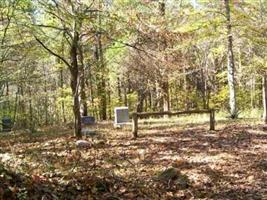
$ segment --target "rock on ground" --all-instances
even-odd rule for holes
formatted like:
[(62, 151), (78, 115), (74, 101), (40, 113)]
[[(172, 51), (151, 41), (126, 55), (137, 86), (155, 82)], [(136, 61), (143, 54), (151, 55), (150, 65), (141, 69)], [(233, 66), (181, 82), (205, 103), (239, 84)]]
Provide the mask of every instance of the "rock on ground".
[(77, 140), (75, 143), (77, 148), (90, 148), (91, 147), (91, 143), (85, 140)]

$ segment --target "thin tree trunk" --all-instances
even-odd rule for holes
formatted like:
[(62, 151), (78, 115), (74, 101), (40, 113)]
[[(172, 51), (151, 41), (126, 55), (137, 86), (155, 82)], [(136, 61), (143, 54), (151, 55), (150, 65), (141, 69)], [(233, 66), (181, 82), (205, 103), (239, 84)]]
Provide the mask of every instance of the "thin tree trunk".
[(19, 99), (19, 86), (17, 86), (17, 90), (15, 100), (14, 114), (13, 117), (13, 123), (16, 123), (17, 115), (17, 110)]
[(106, 120), (107, 118), (107, 114), (106, 107), (107, 109), (106, 102), (107, 104), (106, 93), (106, 85), (104, 75), (104, 66), (103, 55), (101, 38), (100, 33), (97, 33), (96, 36), (96, 42), (97, 40), (95, 56), (97, 63), (98, 67), (97, 80), (97, 90), (98, 96), (100, 99), (99, 111), (100, 119), (102, 120)]
[(45, 108), (45, 124), (47, 127), (48, 123), (48, 104), (47, 89), (47, 82), (46, 77), (47, 79), (46, 74), (47, 73), (44, 74), (45, 80), (44, 86), (45, 98), (45, 106), (44, 104)]
[(113, 119), (112, 118), (112, 114), (111, 103), (111, 87), (109, 81), (108, 83), (108, 89), (107, 93), (108, 99), (108, 112), (109, 120)]
[(256, 80), (255, 79), (255, 75), (253, 74), (251, 78), (250, 92), (251, 94), (251, 109), (254, 109), (255, 107), (255, 89), (256, 91), (255, 84)]
[(33, 114), (32, 99), (32, 92), (30, 87), (29, 90), (29, 116), (30, 114), (29, 119), (30, 123), (29, 121), (30, 130), (33, 134), (34, 130), (34, 129)]
[(27, 125), (26, 111), (26, 107), (24, 97), (25, 99), (24, 93), (24, 89), (22, 85), (18, 88), (20, 88), (20, 95), (21, 97), (19, 102), (19, 106), (20, 114), (22, 117), (20, 120), (20, 127), (25, 128)]
[(127, 89), (125, 85), (123, 88), (124, 102), (124, 106), (128, 106), (128, 100), (127, 93)]
[[(187, 93), (189, 89), (188, 85), (190, 85), (186, 82), (188, 82), (188, 78), (186, 73), (186, 69), (184, 67), (183, 69), (183, 74), (184, 72), (183, 81), (183, 89), (185, 93)], [(189, 99), (188, 95), (185, 95), (184, 104), (185, 110), (189, 110), (190, 105), (189, 106), (189, 102), (190, 104)]]
[(85, 90), (85, 68), (84, 61), (83, 50), (81, 46), (79, 46), (79, 53), (80, 57), (79, 55), (81, 66), (81, 71), (80, 69), (81, 73), (81, 100), (83, 111), (82, 115), (85, 116), (89, 115), (88, 114), (87, 98)]
[(60, 86), (62, 91), (61, 94), (62, 102), (61, 103), (62, 115), (63, 119), (63, 123), (66, 123), (65, 108), (65, 103), (63, 97), (64, 97), (63, 94), (63, 87), (64, 83), (63, 76), (63, 69), (61, 69), (60, 72)]
[(263, 110), (264, 108), (263, 115), (263, 119), (265, 124), (267, 124), (267, 74), (265, 73), (262, 78), (262, 82), (263, 94)]
[(233, 119), (238, 117), (238, 113), (236, 101), (236, 92), (235, 73), (235, 64), (234, 60), (233, 43), (232, 29), (231, 20), (230, 1), (231, 0), (224, 0), (226, 13), (227, 25), (227, 38), (228, 50), (227, 54), (228, 62), (227, 66), (228, 70), (228, 79), (229, 93), (229, 97), (230, 113), (232, 119), (233, 117)]
[(6, 82), (6, 96), (7, 98), (6, 103), (6, 107), (8, 114), (9, 116), (10, 114), (11, 109), (10, 106), (9, 95), (10, 93), (9, 84), (10, 83)]
[(122, 100), (122, 95), (121, 92), (122, 94), (121, 89), (121, 82), (119, 77), (117, 77), (117, 89), (119, 101), (121, 104)]
[[(163, 111), (168, 111), (170, 110), (170, 106), (169, 89), (169, 83), (167, 74), (163, 73), (162, 76), (163, 78), (161, 86), (162, 92), (162, 101)], [(165, 37), (159, 36), (159, 49), (160, 51), (164, 51), (167, 47), (167, 42)], [(164, 17), (165, 17), (166, 8), (165, 1), (159, 1), (159, 11), (161, 16)], [(169, 116), (165, 116), (163, 117), (167, 117)], [(165, 56), (164, 56), (165, 58), (167, 57)]]
[(139, 112), (143, 112), (144, 107), (144, 103), (145, 95), (143, 90), (142, 89), (137, 91), (138, 95), (137, 106), (136, 111)]
[[(98, 23), (99, 29), (96, 34), (96, 51), (95, 55), (98, 66), (98, 81), (97, 79), (98, 85), (98, 97), (100, 97), (100, 106), (99, 111), (100, 115), (100, 119), (105, 120), (107, 120), (107, 97), (106, 92), (105, 67), (103, 51), (102, 42), (101, 31), (100, 29), (102, 25), (102, 17), (99, 13), (98, 15)], [(102, 8), (101, 2), (99, 0), (98, 5), (100, 11)]]
[(162, 88), (161, 86), (163, 93), (163, 111), (169, 111), (170, 109), (170, 105), (169, 90), (169, 85), (168, 81), (164, 81), (162, 84)]

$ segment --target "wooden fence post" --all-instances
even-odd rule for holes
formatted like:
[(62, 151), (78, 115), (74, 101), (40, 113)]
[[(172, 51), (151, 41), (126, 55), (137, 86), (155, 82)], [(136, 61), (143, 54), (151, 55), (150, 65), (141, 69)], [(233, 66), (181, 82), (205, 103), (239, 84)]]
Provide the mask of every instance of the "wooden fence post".
[(210, 112), (210, 130), (215, 130), (215, 113), (214, 109), (211, 109)]
[(132, 116), (132, 130), (133, 138), (137, 138), (138, 134), (138, 117), (137, 113), (133, 113)]

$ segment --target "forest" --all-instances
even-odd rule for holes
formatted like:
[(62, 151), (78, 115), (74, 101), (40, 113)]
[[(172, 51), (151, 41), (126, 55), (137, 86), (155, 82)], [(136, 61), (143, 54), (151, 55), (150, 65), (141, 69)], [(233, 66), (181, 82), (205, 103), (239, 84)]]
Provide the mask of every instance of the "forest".
[[(138, 199), (267, 199), (267, 30), (267, 0), (0, 0), (0, 128), (0, 193), (0, 199), (101, 199), (105, 200)], [(116, 126), (116, 121), (119, 115), (115, 109), (127, 109), (126, 123)], [(83, 120), (88, 117), (94, 120), (88, 128)]]

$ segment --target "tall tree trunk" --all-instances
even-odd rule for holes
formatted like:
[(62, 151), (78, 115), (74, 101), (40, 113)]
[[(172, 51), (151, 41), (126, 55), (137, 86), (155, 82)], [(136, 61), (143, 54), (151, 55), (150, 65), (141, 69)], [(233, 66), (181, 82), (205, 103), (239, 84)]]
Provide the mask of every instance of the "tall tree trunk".
[(108, 101), (108, 117), (110, 121), (112, 118), (112, 110), (111, 105), (112, 107), (111, 102), (111, 88), (109, 80), (108, 83), (108, 89), (107, 93)]
[(6, 105), (5, 112), (9, 113), (7, 114), (10, 115), (10, 110), (11, 112), (10, 105), (9, 97), (10, 91), (9, 86), (9, 82), (6, 82), (6, 99), (5, 103)]
[(264, 107), (263, 117), (264, 123), (267, 124), (267, 74), (265, 73), (262, 78), (262, 85), (263, 95), (262, 93), (263, 99), (263, 109)]
[(82, 136), (81, 133), (81, 118), (80, 109), (79, 90), (79, 74), (78, 57), (77, 59), (78, 53), (78, 44), (79, 36), (77, 32), (75, 31), (74, 31), (72, 43), (70, 51), (71, 65), (71, 70), (70, 68), (71, 74), (71, 85), (72, 93), (74, 100), (73, 111), (75, 119), (74, 121), (75, 127), (75, 135), (78, 139), (79, 138)]
[(94, 94), (93, 79), (91, 69), (92, 69), (90, 65), (89, 67), (88, 72), (88, 77), (87, 84), (89, 88), (89, 90), (90, 104), (92, 111), (91, 115), (92, 114), (96, 119), (97, 117), (97, 116), (94, 100)]
[(83, 50), (82, 46), (79, 46), (79, 55), (81, 66), (80, 73), (81, 71), (81, 78), (80, 76), (81, 80), (80, 79), (81, 83), (81, 100), (83, 112), (82, 114), (83, 116), (87, 116), (88, 114), (87, 98), (85, 90), (85, 85), (86, 87), (85, 80), (86, 78), (84, 61)]
[(125, 82), (123, 88), (124, 102), (124, 106), (128, 106), (128, 102), (127, 91), (126, 83)]
[[(103, 50), (102, 41), (101, 29), (102, 25), (102, 17), (99, 12), (98, 15), (98, 25), (99, 29), (96, 34), (96, 60), (98, 64), (98, 81), (97, 79), (98, 85), (98, 97), (100, 97), (100, 119), (105, 120), (107, 120), (107, 103), (106, 86), (106, 82), (105, 67)], [(101, 10), (102, 10), (102, 5), (100, 1), (98, 3), (98, 9)]]
[(44, 104), (45, 108), (45, 124), (47, 127), (48, 123), (48, 102), (47, 87), (47, 82), (46, 77), (47, 79), (46, 74), (45, 72), (45, 81), (44, 85), (45, 99), (45, 106)]
[(19, 86), (17, 86), (17, 90), (15, 98), (15, 104), (13, 118), (13, 123), (16, 123), (17, 115), (17, 110), (19, 99)]
[(235, 66), (233, 48), (233, 40), (232, 31), (231, 18), (230, 3), (229, 1), (231, 0), (224, 0), (227, 23), (227, 37), (228, 49), (227, 56), (228, 62), (227, 66), (228, 70), (227, 69), (228, 74), (228, 78), (229, 94), (229, 98), (230, 114), (233, 119), (238, 117), (238, 113), (236, 101), (236, 92), (235, 73)]
[(32, 98), (32, 92), (30, 87), (29, 90), (29, 127), (32, 134), (34, 132), (34, 128), (33, 113)]
[(141, 89), (140, 88), (137, 92), (138, 98), (137, 102), (137, 106), (136, 111), (139, 112), (143, 112), (144, 104), (145, 94), (143, 90)]
[(151, 112), (152, 108), (152, 97), (153, 99), (152, 92), (154, 91), (150, 90), (148, 96), (149, 94), (148, 99), (149, 109)]
[(98, 32), (96, 36), (97, 44), (96, 51), (96, 55), (98, 66), (98, 81), (97, 79), (98, 85), (98, 95), (100, 98), (100, 119), (102, 120), (106, 120), (107, 118), (107, 106), (106, 89), (105, 70), (105, 66), (104, 61), (102, 43), (101, 38), (101, 34), (99, 33)]
[[(184, 66), (183, 71), (184, 74), (183, 79), (183, 89), (185, 93), (190, 92), (189, 90), (188, 77), (186, 73), (186, 70)], [(185, 109), (188, 110), (189, 110), (190, 106), (189, 98), (188, 95), (185, 95), (184, 104)]]
[(256, 90), (255, 86), (256, 78), (255, 80), (255, 75), (253, 74), (250, 81), (250, 90), (251, 96), (250, 94), (251, 98), (250, 102), (251, 106), (251, 109), (254, 109), (255, 107), (255, 101), (254, 103), (255, 97), (255, 90)]
[(164, 81), (162, 84), (161, 89), (162, 87), (163, 97), (163, 111), (169, 111), (170, 109), (170, 105), (169, 90), (169, 85), (168, 81)]
[[(170, 106), (169, 89), (169, 83), (167, 74), (163, 73), (162, 76), (162, 84), (159, 86), (161, 86), (162, 94), (162, 101), (163, 111), (168, 111), (170, 110)], [(165, 37), (159, 36), (159, 51), (165, 51), (165, 50), (167, 47), (167, 42)], [(159, 1), (159, 10), (160, 14), (162, 17), (163, 19), (165, 16), (166, 8), (165, 1), (163, 0), (164, 1)], [(164, 56), (165, 58), (166, 60), (166, 56)], [(167, 117), (169, 116), (165, 116), (163, 117)], [(163, 53), (164, 55), (164, 52)]]
[[(65, 97), (63, 95), (63, 88), (64, 84), (63, 75), (63, 69), (61, 69), (60, 72), (60, 87), (62, 91), (61, 94), (61, 98)], [(61, 106), (62, 111), (63, 123), (66, 123), (65, 108), (65, 103), (64, 99), (62, 99)]]
[(26, 109), (25, 101), (24, 97), (25, 99), (23, 84), (20, 87), (19, 85), (20, 97), (21, 97), (19, 101), (19, 105), (20, 115), (22, 116), (20, 120), (19, 121), (20, 127), (24, 128), (27, 127)]
[(121, 104), (122, 100), (122, 96), (121, 87), (121, 82), (119, 77), (117, 77), (117, 89), (119, 101)]
[(152, 97), (151, 96), (152, 102), (152, 111), (157, 111), (158, 101), (158, 93), (156, 83), (155, 84), (152, 89), (152, 93), (151, 95)]

